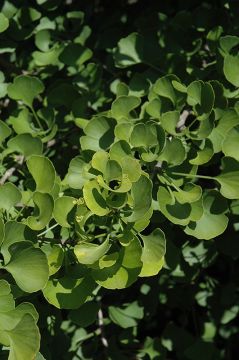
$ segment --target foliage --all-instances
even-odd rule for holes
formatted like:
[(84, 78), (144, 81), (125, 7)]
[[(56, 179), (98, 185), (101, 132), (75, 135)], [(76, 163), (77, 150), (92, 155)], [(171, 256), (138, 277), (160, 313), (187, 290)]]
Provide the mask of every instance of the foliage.
[(236, 358), (238, 326), (238, 277), (239, 151), (239, 32), (235, 3), (222, 0), (202, 3), (198, 1), (152, 2), (123, 0), (117, 4), (103, 0), (82, 4), (76, 1), (52, 0), (5, 0), (2, 4), (0, 19), (0, 101), (1, 109), (0, 132), (1, 159), (0, 174), (0, 251), (1, 255), (0, 306), (0, 342), (3, 346), (0, 358), (12, 360), (45, 359), (177, 359), (184, 360)]

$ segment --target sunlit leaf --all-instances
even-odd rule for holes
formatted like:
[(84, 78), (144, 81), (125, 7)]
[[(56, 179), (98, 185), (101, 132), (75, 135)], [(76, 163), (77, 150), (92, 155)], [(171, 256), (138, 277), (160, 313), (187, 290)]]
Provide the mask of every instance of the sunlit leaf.
[(9, 97), (15, 100), (21, 100), (27, 105), (32, 108), (33, 101), (36, 96), (43, 92), (44, 88), (43, 84), (39, 79), (35, 77), (31, 77), (27, 75), (21, 75), (17, 77), (14, 80), (13, 84), (10, 84), (7, 89)]
[(10, 272), (19, 287), (23, 290), (27, 292), (34, 292), (40, 290), (44, 288), (48, 279), (49, 271), (48, 266), (47, 259), (45, 255), (40, 249), (34, 248), (30, 242), (26, 241), (22, 241), (12, 245), (9, 249), (11, 256), (9, 263), (5, 265), (5, 269)]

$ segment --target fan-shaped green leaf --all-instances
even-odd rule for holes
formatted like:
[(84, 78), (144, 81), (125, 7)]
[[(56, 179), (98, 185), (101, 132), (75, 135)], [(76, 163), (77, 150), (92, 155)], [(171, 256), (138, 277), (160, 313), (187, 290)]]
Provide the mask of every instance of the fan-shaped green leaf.
[(160, 121), (161, 125), (169, 134), (176, 135), (176, 136), (180, 135), (176, 128), (180, 118), (180, 114), (179, 111), (169, 111), (161, 115)]
[(4, 223), (1, 217), (0, 220), (0, 245), (1, 245), (4, 239), (5, 235), (5, 228)]
[(222, 170), (221, 174), (215, 177), (215, 179), (221, 186), (220, 191), (223, 196), (229, 199), (238, 199), (239, 197), (239, 162), (232, 158), (228, 157), (224, 157), (222, 160)]
[(187, 99), (188, 103), (193, 106), (195, 110), (198, 115), (197, 118), (199, 120), (203, 120), (207, 118), (210, 114), (213, 108), (214, 102), (215, 97), (213, 89), (210, 83), (204, 83), (203, 81), (199, 80), (200, 81), (195, 81), (190, 84), (187, 89), (188, 98)]
[(225, 138), (222, 144), (222, 150), (226, 156), (231, 157), (239, 161), (239, 153), (238, 149), (239, 143), (239, 126), (236, 126), (234, 127), (226, 133)]
[(63, 184), (68, 184), (71, 188), (76, 189), (81, 189), (86, 181), (94, 177), (95, 176), (90, 173), (89, 174), (90, 165), (86, 163), (79, 157), (74, 157), (70, 162), (68, 172), (63, 182)]
[(20, 202), (22, 196), (20, 190), (13, 184), (9, 182), (0, 186), (0, 208), (4, 209), (8, 211), (14, 206), (18, 203)]
[(134, 238), (130, 243), (130, 244), (122, 248), (118, 253), (114, 253), (107, 255), (103, 256), (100, 260), (99, 264), (99, 268), (92, 270), (92, 275), (96, 282), (102, 286), (108, 289), (120, 289), (125, 288), (129, 286), (136, 281), (141, 269), (142, 263), (140, 259), (141, 257), (142, 249), (138, 239)]
[(224, 74), (227, 80), (232, 84), (237, 87), (239, 87), (239, 77), (238, 73), (239, 63), (239, 55), (235, 56), (228, 54), (227, 54), (224, 59), (224, 66), (223, 68)]
[(91, 243), (84, 243), (82, 242), (78, 244), (74, 247), (74, 252), (76, 256), (79, 263), (86, 264), (92, 264), (99, 260), (109, 249), (110, 247), (109, 240), (108, 236), (107, 238), (102, 244), (98, 245)]
[(33, 196), (33, 201), (36, 206), (35, 213), (37, 214), (33, 216), (29, 216), (27, 219), (27, 224), (31, 229), (36, 230), (41, 230), (50, 222), (52, 215), (54, 206), (54, 202), (52, 196), (46, 193), (36, 192), (35, 192)]
[(26, 157), (33, 155), (41, 155), (43, 146), (41, 140), (38, 138), (34, 137), (30, 134), (20, 134), (15, 137), (10, 139), (7, 144), (9, 148), (24, 155)]
[(53, 279), (49, 280), (46, 287), (44, 288), (43, 293), (44, 296), (48, 302), (58, 308), (63, 309), (77, 309), (88, 300), (89, 300), (96, 285), (92, 278), (88, 275), (84, 275), (84, 277), (78, 278), (76, 279), (72, 277), (66, 276), (59, 279)]
[[(3, 313), (8, 312), (14, 309), (15, 308), (15, 304), (13, 296), (11, 293), (11, 288), (9, 284), (6, 280), (1, 279), (0, 282), (0, 313)], [(0, 322), (1, 324), (1, 319)], [(1, 314), (0, 316), (1, 318)]]
[(144, 245), (142, 252), (141, 260), (143, 264), (141, 271), (139, 275), (143, 277), (156, 275), (161, 269), (164, 263), (164, 257), (166, 250), (166, 243), (165, 236), (162, 230), (156, 228), (150, 235), (146, 236), (141, 236)]
[(143, 307), (139, 307), (138, 302), (134, 302), (125, 308), (118, 307), (112, 306), (109, 307), (109, 315), (111, 320), (116, 324), (120, 326), (125, 329), (128, 328), (133, 327), (137, 325), (137, 321), (138, 319), (142, 319), (144, 314), (143, 309)]
[(115, 61), (117, 67), (126, 67), (141, 63), (142, 61), (143, 52), (141, 36), (137, 33), (132, 33), (126, 37), (121, 39), (118, 44), (118, 47), (114, 55)]
[(75, 198), (68, 196), (63, 196), (61, 197), (60, 197), (55, 200), (54, 209), (53, 215), (56, 221), (63, 227), (69, 227), (71, 226), (68, 221), (67, 218), (69, 214), (75, 205), (74, 200), (75, 202)]
[(194, 165), (201, 165), (207, 163), (212, 157), (214, 153), (213, 148), (213, 146), (210, 140), (208, 139), (206, 139), (204, 147), (202, 149), (198, 150), (196, 156), (192, 159), (189, 160), (190, 163)]
[(31, 155), (33, 156), (29, 157), (27, 161), (27, 165), (28, 169), (32, 176), (36, 184), (36, 191), (39, 191), (43, 193), (49, 193), (52, 191), (55, 181), (56, 175), (54, 167), (51, 161), (47, 158), (43, 156), (37, 155)]
[(7, 17), (2, 13), (0, 13), (0, 33), (4, 32), (9, 26), (9, 21)]
[(6, 270), (11, 273), (17, 284), (21, 289), (27, 292), (35, 292), (44, 288), (48, 279), (49, 273), (47, 259), (44, 253), (39, 249), (33, 247), (31, 242), (26, 241), (22, 241), (12, 245), (9, 249), (11, 256), (9, 263), (5, 267)]
[(54, 274), (61, 268), (64, 258), (64, 254), (63, 250), (60, 246), (56, 244), (52, 245), (50, 244), (46, 244), (41, 247), (42, 251), (46, 254), (49, 268), (49, 276), (53, 275)]
[(21, 75), (16, 77), (15, 76), (13, 84), (10, 84), (7, 89), (9, 97), (15, 100), (22, 100), (24, 103), (30, 107), (32, 107), (33, 101), (36, 96), (43, 92), (44, 88), (44, 86), (42, 82), (37, 78), (26, 75)]
[(109, 213), (110, 210), (107, 206), (105, 199), (102, 195), (100, 189), (100, 188), (96, 180), (90, 180), (84, 185), (83, 192), (84, 199), (88, 208), (95, 214), (99, 216), (104, 216)]
[(99, 116), (92, 119), (88, 123), (84, 129), (86, 136), (81, 136), (80, 140), (81, 146), (83, 150), (90, 150), (97, 151), (102, 149), (103, 150), (107, 149), (112, 143), (114, 139), (114, 134), (115, 120), (103, 116)]
[(18, 360), (33, 359), (39, 351), (40, 345), (40, 335), (39, 330), (37, 326), (33, 317), (29, 314), (25, 314), (16, 326), (15, 328), (8, 332), (9, 339), (10, 343), (10, 347), (9, 360)]
[(227, 210), (227, 204), (224, 198), (217, 191), (211, 190), (212, 191), (205, 192), (203, 198), (203, 214), (201, 218), (196, 222), (190, 222), (184, 231), (189, 235), (191, 235), (199, 239), (208, 240), (214, 238), (218, 236), (224, 232), (226, 228), (228, 223), (228, 217), (224, 214)]
[(159, 205), (160, 210), (166, 218), (167, 218), (172, 222), (176, 224), (182, 225), (186, 225), (189, 223), (192, 210), (192, 209), (191, 205), (187, 202), (182, 204), (176, 200), (173, 194), (169, 192), (166, 188), (160, 186), (158, 190), (158, 194), (157, 194)]
[(157, 157), (158, 161), (165, 161), (170, 165), (180, 165), (185, 160), (186, 156), (186, 149), (181, 139), (177, 138), (172, 138), (171, 140), (167, 139), (166, 138), (166, 143), (165, 148), (164, 148), (162, 153)]
[(222, 149), (222, 144), (229, 130), (233, 128), (234, 126), (239, 125), (239, 117), (237, 113), (234, 109), (228, 109), (219, 120), (216, 127), (214, 128), (209, 136), (209, 140), (212, 142), (214, 151), (216, 153), (220, 152)]
[(4, 258), (4, 262), (7, 263), (9, 262), (11, 256), (9, 250), (9, 248), (11, 245), (21, 241), (27, 240), (29, 239), (27, 238), (31, 236), (27, 234), (27, 229), (28, 229), (25, 224), (16, 222), (17, 221), (8, 221), (5, 225), (5, 233), (4, 240), (1, 247), (1, 254), (2, 254)]
[(111, 112), (112, 116), (119, 122), (125, 122), (125, 120), (133, 118), (132, 117), (130, 113), (133, 110), (139, 106), (141, 101), (140, 98), (133, 96), (120, 96), (112, 103)]
[(8, 137), (10, 136), (12, 131), (11, 130), (7, 124), (1, 120), (0, 121), (0, 146), (4, 140)]
[(141, 175), (138, 181), (134, 182), (132, 185), (131, 193), (133, 201), (132, 214), (128, 217), (126, 218), (128, 222), (134, 222), (144, 217), (148, 210), (150, 209), (152, 200), (152, 183), (150, 179), (146, 176), (145, 175)]

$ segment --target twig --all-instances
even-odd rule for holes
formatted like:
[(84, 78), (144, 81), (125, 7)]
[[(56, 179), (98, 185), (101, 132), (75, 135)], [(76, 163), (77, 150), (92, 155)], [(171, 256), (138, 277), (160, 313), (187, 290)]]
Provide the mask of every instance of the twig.
[(101, 307), (98, 312), (98, 321), (100, 333), (101, 339), (101, 341), (104, 347), (107, 348), (109, 347), (108, 341), (105, 336), (104, 328), (103, 317), (103, 313)]
[(185, 110), (184, 110), (180, 116), (180, 118), (177, 124), (176, 129), (179, 133), (180, 132), (185, 129), (185, 124), (188, 117), (191, 113), (191, 111)]
[(6, 171), (0, 180), (0, 185), (3, 185), (13, 174), (17, 169), (18, 167), (22, 165), (24, 160), (24, 156), (20, 155), (16, 157), (16, 159), (17, 165), (12, 167), (7, 170)]

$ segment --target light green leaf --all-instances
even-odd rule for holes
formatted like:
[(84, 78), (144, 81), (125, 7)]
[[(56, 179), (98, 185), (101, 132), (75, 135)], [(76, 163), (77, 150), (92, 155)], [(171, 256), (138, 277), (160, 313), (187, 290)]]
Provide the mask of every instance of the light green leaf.
[(32, 155), (27, 161), (27, 166), (29, 171), (34, 179), (34, 180), (36, 184), (36, 191), (39, 191), (43, 193), (50, 193), (53, 188), (55, 181), (56, 175), (54, 167), (51, 161), (47, 158), (43, 156), (37, 155)]
[(206, 139), (204, 146), (202, 149), (198, 150), (196, 156), (192, 159), (189, 160), (190, 163), (194, 165), (201, 165), (207, 163), (212, 157), (214, 153), (213, 148), (212, 142), (208, 139)]
[(81, 189), (87, 180), (93, 179), (94, 175), (90, 173), (89, 174), (90, 165), (86, 163), (79, 157), (74, 157), (70, 162), (68, 172), (64, 180), (63, 179), (63, 184), (68, 184), (71, 188), (76, 189)]
[(238, 149), (239, 141), (239, 125), (234, 127), (226, 133), (225, 138), (222, 144), (222, 150), (226, 156), (231, 157), (238, 161), (239, 161), (239, 153)]
[(181, 134), (176, 131), (176, 129), (180, 118), (180, 114), (179, 111), (169, 111), (163, 114), (162, 115), (160, 119), (161, 126), (170, 134), (178, 136)]
[(27, 75), (21, 75), (16, 77), (15, 76), (13, 84), (10, 84), (7, 89), (9, 97), (15, 100), (22, 100), (24, 103), (30, 107), (32, 107), (33, 101), (36, 96), (43, 92), (44, 88), (43, 84), (39, 79), (35, 77), (31, 77)]
[[(162, 77), (156, 81), (152, 88), (153, 92), (152, 94), (149, 94), (149, 100), (151, 100), (154, 98), (156, 93), (158, 95), (169, 100), (171, 104), (172, 105), (176, 106), (181, 103), (182, 99), (183, 97), (184, 99), (184, 94), (179, 93), (172, 85), (172, 81), (177, 80), (179, 80), (175, 75), (171, 74)], [(165, 111), (163, 102), (161, 106), (161, 111)], [(170, 110), (171, 109), (167, 109), (166, 111)]]
[(0, 245), (1, 245), (4, 239), (5, 235), (5, 228), (4, 223), (1, 217), (0, 220)]
[(93, 155), (92, 160), (92, 167), (97, 170), (103, 174), (106, 170), (106, 168), (109, 158), (109, 154), (105, 151), (98, 151)]
[(0, 33), (4, 32), (9, 26), (9, 21), (7, 17), (2, 13), (0, 13)]
[(26, 240), (30, 238), (30, 234), (28, 234), (28, 229), (25, 224), (16, 222), (17, 221), (8, 221), (5, 225), (5, 233), (4, 240), (1, 247), (1, 254), (2, 254), (4, 258), (4, 262), (7, 263), (9, 262), (11, 256), (9, 251), (9, 247), (13, 244), (14, 244), (18, 242)]
[(131, 151), (131, 148), (128, 142), (124, 140), (120, 140), (113, 143), (109, 151), (110, 159), (118, 161), (122, 166), (122, 162), (125, 157), (133, 159)]
[(225, 138), (229, 130), (236, 126), (237, 125), (239, 125), (239, 117), (237, 113), (234, 109), (228, 109), (227, 111), (223, 113), (222, 117), (219, 120), (216, 127), (214, 128), (208, 138), (212, 142), (214, 151), (216, 153), (220, 152), (222, 149), (222, 145)]
[(134, 222), (144, 217), (148, 210), (150, 209), (152, 200), (152, 183), (150, 179), (146, 176), (145, 175), (141, 175), (138, 181), (133, 183), (132, 186), (131, 193), (133, 201), (132, 214), (128, 217), (125, 219), (129, 222)]
[(223, 196), (229, 199), (238, 199), (239, 197), (239, 162), (232, 158), (228, 157), (224, 157), (222, 160), (222, 170), (221, 174), (215, 177), (215, 179), (221, 186), (220, 191)]
[(74, 200), (75, 202), (75, 198), (68, 196), (64, 196), (60, 197), (55, 200), (54, 209), (53, 215), (56, 221), (63, 227), (69, 227), (71, 226), (68, 221), (68, 216), (75, 205)]
[(106, 204), (105, 198), (103, 197), (101, 193), (100, 188), (96, 180), (90, 180), (84, 185), (83, 192), (84, 199), (88, 208), (95, 214), (99, 216), (103, 216), (107, 215), (110, 211)]
[[(126, 37), (121, 39), (118, 44), (118, 47), (114, 55), (115, 61), (117, 67), (126, 67), (141, 63), (142, 61), (142, 52), (143, 52), (141, 36), (136, 33), (132, 33)], [(139, 44), (140, 42), (140, 47), (138, 46)]]
[(228, 217), (224, 214), (227, 210), (227, 203), (225, 199), (220, 195), (220, 193), (214, 190), (210, 191), (204, 192), (203, 201), (203, 215), (198, 221), (194, 222), (190, 222), (185, 229), (186, 234), (193, 236), (199, 239), (205, 240), (209, 240), (214, 238), (218, 236), (224, 232), (226, 228), (228, 223)]
[(228, 54), (233, 48), (239, 44), (239, 37), (231, 35), (228, 35), (220, 37), (219, 41), (220, 47), (223, 51), (224, 55)]
[(36, 206), (35, 211), (36, 215), (32, 216), (29, 216), (26, 221), (28, 226), (32, 229), (35, 230), (41, 230), (50, 222), (52, 215), (54, 206), (54, 202), (52, 196), (46, 193), (36, 192), (33, 195), (33, 201)]
[(86, 136), (81, 136), (80, 140), (81, 146), (83, 150), (90, 150), (97, 151), (102, 149), (103, 150), (107, 149), (113, 142), (114, 138), (114, 128), (116, 123), (114, 119), (106, 118), (108, 117), (98, 116), (100, 117), (95, 117), (91, 120), (88, 123), (84, 129)]
[(0, 208), (4, 209), (8, 211), (14, 206), (21, 201), (21, 193), (19, 189), (13, 184), (9, 182), (0, 186)]
[(1, 120), (0, 121), (0, 145), (2, 145), (2, 143), (6, 138), (10, 136), (12, 131), (11, 130), (6, 123)]
[(32, 155), (41, 155), (43, 146), (41, 140), (38, 138), (34, 137), (30, 134), (20, 134), (15, 137), (10, 139), (7, 144), (8, 148), (13, 150), (22, 154), (26, 157), (28, 157)]
[(149, 147), (157, 145), (158, 141), (157, 137), (157, 133), (156, 126), (152, 124), (137, 123), (133, 128), (130, 138), (130, 142), (133, 147), (142, 147), (149, 148)]
[(107, 238), (102, 244), (98, 245), (91, 243), (84, 243), (82, 242), (78, 244), (74, 247), (74, 252), (76, 256), (79, 263), (86, 264), (86, 265), (95, 263), (97, 261), (109, 250), (110, 246), (109, 241), (109, 237), (107, 237)]
[(133, 96), (121, 96), (114, 100), (111, 107), (111, 113), (114, 118), (120, 123), (124, 122), (127, 120), (132, 119), (132, 117), (130, 113), (136, 108), (139, 106), (141, 101), (140, 98)]
[(58, 66), (60, 65), (59, 56), (61, 52), (63, 49), (61, 45), (55, 45), (53, 48), (48, 51), (44, 52), (38, 51), (34, 51), (32, 54), (32, 56), (36, 65), (37, 66), (41, 67), (42, 66), (53, 65)]
[[(1, 279), (0, 282), (0, 313), (6, 313), (14, 309), (15, 307), (15, 302), (12, 294), (11, 293), (11, 288), (9, 284), (6, 280)], [(1, 324), (1, 320), (0, 319), (0, 324)], [(1, 314), (0, 316), (1, 318)], [(0, 326), (1, 329), (1, 325)]]
[(99, 262), (99, 268), (92, 270), (92, 275), (97, 283), (105, 288), (110, 289), (121, 289), (125, 288), (129, 286), (136, 281), (141, 269), (142, 263), (140, 259), (141, 257), (142, 249), (138, 239), (134, 238), (130, 243), (130, 244), (124, 247), (118, 252), (113, 253), (108, 255), (104, 255)]
[(23, 110), (19, 112), (18, 116), (14, 117), (15, 116), (10, 116), (8, 121), (12, 126), (14, 130), (17, 134), (22, 134), (27, 133), (32, 134), (36, 133), (36, 132), (32, 126), (32, 117), (28, 109), (26, 108), (23, 109)]
[(115, 127), (115, 131), (114, 129), (115, 135), (119, 140), (123, 140), (128, 142), (130, 137), (131, 132), (133, 128), (133, 125), (131, 123), (127, 122), (119, 122)]
[(159, 119), (161, 115), (161, 100), (158, 98), (153, 98), (152, 100), (146, 103), (145, 110), (149, 115), (156, 119)]
[(203, 120), (207, 118), (210, 114), (213, 108), (215, 96), (214, 93), (212, 86), (210, 83), (205, 83), (200, 80), (198, 80), (193, 82), (188, 86), (187, 91), (188, 96), (187, 101), (189, 105), (193, 106), (197, 114), (198, 114), (197, 119), (199, 120)]
[(165, 188), (161, 186), (160, 186), (158, 190), (158, 194), (157, 194), (159, 205), (160, 210), (167, 219), (176, 224), (181, 225), (186, 225), (189, 223), (192, 210), (192, 209), (189, 203), (180, 204), (175, 198), (173, 193), (171, 191), (171, 193)]
[(57, 272), (61, 267), (64, 259), (64, 253), (63, 248), (56, 244), (50, 245), (52, 244), (46, 244), (41, 247), (42, 251), (46, 254), (49, 268), (49, 276), (51, 276)]
[(198, 185), (196, 185), (192, 183), (186, 183), (182, 191), (181, 187), (178, 191), (174, 191), (173, 193), (177, 201), (182, 204), (186, 203), (190, 203), (198, 201), (201, 198), (202, 194), (202, 188)]
[(15, 328), (8, 332), (10, 343), (10, 347), (9, 360), (18, 360), (33, 359), (36, 355), (39, 350), (40, 346), (40, 335), (39, 330), (37, 326), (33, 317), (29, 314), (25, 314), (16, 326)]
[(88, 300), (89, 300), (96, 285), (95, 283), (89, 275), (84, 274), (84, 276), (77, 279), (69, 276), (66, 276), (59, 279), (52, 279), (48, 281), (47, 286), (43, 289), (43, 294), (47, 301), (54, 306), (60, 309), (77, 309)]
[(141, 260), (143, 264), (141, 271), (139, 276), (143, 277), (148, 276), (153, 276), (157, 274), (161, 270), (164, 263), (164, 257), (166, 250), (166, 243), (165, 236), (162, 230), (156, 228), (150, 235), (146, 236), (141, 236), (144, 244), (142, 252)]
[(136, 302), (137, 301), (133, 302), (125, 308), (112, 306), (109, 306), (109, 316), (112, 321), (116, 324), (125, 329), (128, 328), (133, 327), (137, 325), (137, 321), (138, 319), (142, 319), (144, 314), (143, 309), (143, 307), (139, 307), (138, 303)]
[(239, 55), (235, 56), (228, 54), (227, 54), (224, 59), (224, 66), (223, 68), (224, 74), (227, 80), (232, 84), (237, 87), (239, 87), (239, 74), (238, 70), (239, 68)]
[(47, 259), (44, 253), (39, 249), (34, 247), (30, 241), (23, 241), (15, 244), (11, 245), (9, 249), (11, 256), (9, 263), (5, 265), (5, 269), (10, 272), (19, 287), (26, 292), (35, 292), (44, 288), (48, 279), (49, 273)]
[(167, 139), (166, 138), (166, 143), (165, 147), (163, 151), (158, 157), (158, 161), (165, 161), (170, 165), (180, 165), (185, 160), (186, 156), (186, 149), (181, 139), (173, 137), (171, 140)]
[(135, 182), (138, 181), (142, 173), (141, 167), (139, 161), (136, 159), (129, 156), (128, 156), (121, 157), (120, 162), (120, 163), (122, 167), (123, 174), (127, 174), (128, 178), (131, 182)]

